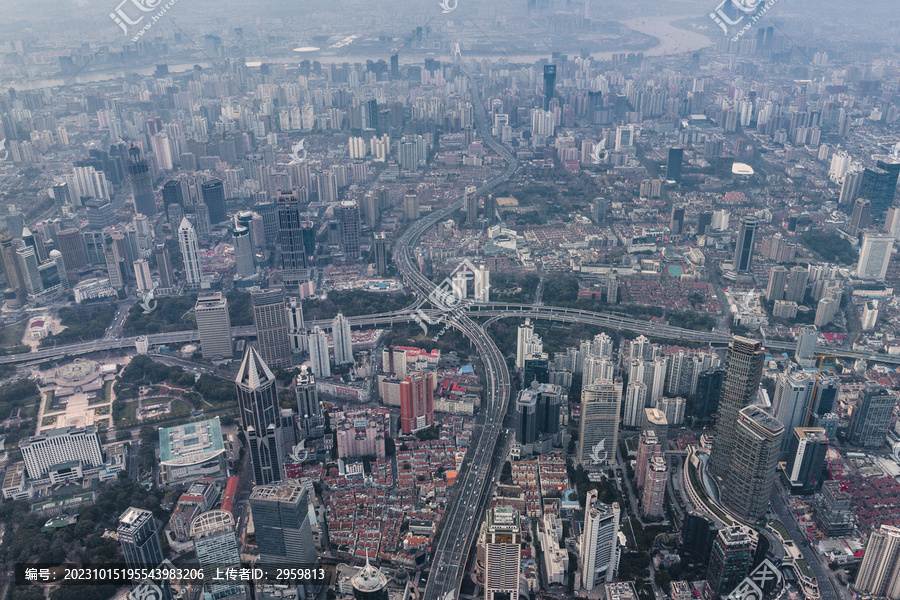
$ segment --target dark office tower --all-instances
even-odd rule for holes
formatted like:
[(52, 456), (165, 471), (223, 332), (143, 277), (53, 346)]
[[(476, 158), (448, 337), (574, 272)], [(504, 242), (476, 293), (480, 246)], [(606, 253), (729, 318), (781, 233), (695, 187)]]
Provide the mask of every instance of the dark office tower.
[(152, 175), (149, 169), (146, 159), (142, 158), (140, 149), (132, 146), (128, 151), (128, 163), (126, 169), (127, 175), (131, 185), (134, 201), (135, 212), (144, 214), (149, 217), (157, 214), (157, 208), (152, 183)]
[(287, 311), (285, 305), (283, 290), (278, 288), (266, 290), (254, 287), (251, 291), (251, 296), (258, 343), (261, 355), (266, 364), (279, 368), (289, 368), (291, 364), (291, 355), (288, 337)]
[(819, 377), (816, 387), (815, 397), (813, 403), (813, 407), (812, 411), (814, 415), (821, 416), (833, 412), (836, 400), (840, 390), (840, 381), (835, 375), (827, 375), (823, 373)]
[(319, 401), (315, 381), (315, 377), (303, 366), (300, 374), (295, 377), (295, 389), (297, 401), (298, 412), (299, 418), (314, 417), (323, 417), (322, 405)]
[(668, 152), (667, 171), (667, 180), (674, 181), (680, 183), (682, 178), (682, 165), (684, 150), (683, 148), (670, 148)]
[(400, 78), (399, 63), (399, 57), (397, 53), (393, 53), (390, 58), (391, 79), (396, 80)]
[(523, 374), (523, 387), (530, 386), (532, 382), (536, 381), (539, 383), (549, 383), (549, 363), (548, 354), (543, 352), (539, 352), (526, 355), (524, 359)]
[(389, 249), (388, 246), (388, 241), (385, 232), (374, 232), (374, 244), (375, 260), (376, 274), (379, 276), (383, 276), (387, 274), (388, 256)]
[(160, 288), (169, 288), (174, 287), (174, 276), (167, 247), (163, 244), (157, 244), (154, 250), (160, 279)]
[(10, 290), (14, 291), (20, 302), (24, 301), (27, 294), (24, 277), (18, 257), (16, 246), (8, 232), (3, 232), (0, 236), (0, 257), (7, 286)]
[(360, 257), (360, 243), (359, 239), (360, 227), (359, 209), (357, 203), (353, 201), (342, 201), (340, 208), (340, 221), (341, 243), (344, 254), (349, 258), (355, 259)]
[(387, 577), (377, 568), (370, 565), (368, 556), (367, 554), (366, 565), (350, 580), (353, 590), (353, 596), (354, 600), (388, 600)]
[(859, 398), (853, 410), (847, 434), (847, 439), (850, 443), (865, 447), (879, 447), (885, 445), (893, 410), (898, 401), (884, 388), (877, 385), (869, 385), (859, 392)]
[(713, 544), (719, 530), (718, 524), (709, 516), (695, 511), (690, 511), (686, 516), (682, 526), (682, 543), (684, 551), (701, 563), (708, 564)]
[(708, 211), (703, 211), (698, 214), (698, 218), (697, 235), (705, 235), (712, 222), (712, 213)]
[(377, 129), (378, 121), (378, 107), (377, 100), (372, 99), (367, 101), (365, 106), (367, 121), (368, 129)]
[(75, 273), (79, 270), (87, 266), (87, 258), (83, 238), (80, 231), (74, 228), (69, 228), (58, 231), (57, 240), (58, 248), (61, 252), (66, 270), (70, 278), (74, 278)]
[(869, 223), (871, 203), (868, 199), (862, 198), (857, 198), (854, 204), (850, 223), (848, 233), (853, 236), (857, 236), (861, 230), (866, 229)]
[(758, 392), (765, 356), (758, 341), (735, 335), (730, 345), (726, 361), (726, 372), (719, 398), (718, 415), (715, 440), (710, 466), (714, 474), (724, 478), (728, 473), (731, 463), (732, 453), (735, 443), (738, 415), (739, 411), (752, 402)]
[(240, 420), (247, 434), (254, 484), (263, 485), (283, 479), (282, 435), (279, 421), (280, 411), (274, 375), (255, 349), (251, 346), (246, 351), (235, 382), (239, 402)]
[(757, 543), (756, 533), (740, 525), (735, 525), (720, 529), (712, 546), (707, 574), (707, 583), (710, 600), (717, 600), (730, 594), (750, 572)]
[(158, 566), (164, 559), (162, 548), (157, 533), (157, 526), (151, 511), (138, 508), (130, 507), (119, 517), (119, 522), (117, 530), (118, 538), (126, 564), (133, 568)]
[(866, 168), (863, 173), (857, 197), (869, 199), (871, 203), (870, 213), (873, 218), (878, 219), (883, 218), (887, 210), (892, 206), (900, 173), (900, 163), (892, 163), (878, 160), (874, 169)]
[(519, 392), (519, 395), (516, 401), (516, 441), (520, 444), (531, 444), (537, 440), (537, 395), (525, 390)]
[(67, 183), (60, 183), (52, 186), (53, 197), (57, 206), (61, 208), (61, 207), (72, 204), (72, 200), (69, 188)]
[(282, 273), (283, 280), (287, 286), (295, 286), (309, 279), (309, 267), (307, 253), (305, 249), (298, 196), (290, 194), (281, 194), (278, 198), (278, 215)]
[(312, 486), (306, 487), (293, 479), (278, 483), (257, 485), (253, 488), (249, 501), (255, 530), (260, 563), (266, 564), (294, 565), (312, 565), (317, 559), (315, 544), (309, 519), (309, 496)]
[(793, 430), (789, 448), (787, 466), (785, 473), (790, 482), (793, 493), (811, 494), (822, 486), (823, 479), (822, 475), (825, 465), (828, 444), (828, 440), (824, 428), (815, 428), (797, 427)]
[(556, 74), (556, 65), (544, 65), (543, 69), (544, 89), (544, 95), (543, 110), (550, 110), (550, 103), (555, 96)]
[(683, 230), (685, 215), (685, 207), (676, 204), (673, 204), (670, 217), (670, 231), (672, 235), (680, 235)]
[(731, 450), (731, 462), (723, 487), (722, 502), (747, 521), (756, 521), (764, 516), (777, 475), (777, 467), (784, 430), (783, 424), (756, 405), (744, 407), (739, 413), (735, 429), (734, 446)]
[(162, 192), (162, 196), (165, 208), (168, 208), (172, 204), (177, 204), (183, 207), (184, 205), (183, 189), (180, 181), (176, 180), (169, 180), (163, 185)]
[(713, 415), (717, 413), (719, 404), (719, 400), (726, 371), (723, 367), (718, 367), (701, 372), (698, 377), (697, 388), (693, 404), (693, 412), (692, 416), (695, 423), (699, 422), (704, 423), (711, 421)]
[(300, 222), (302, 242), (305, 253), (309, 257), (313, 257), (316, 253), (316, 241), (315, 222), (308, 220), (304, 220)]
[(733, 260), (734, 270), (740, 273), (747, 273), (751, 271), (753, 258), (753, 253), (755, 242), (755, 238), (759, 223), (759, 221), (756, 217), (747, 215), (742, 218)]
[(222, 181), (218, 179), (214, 179), (202, 184), (201, 189), (202, 197), (203, 201), (209, 209), (210, 224), (216, 224), (227, 220), (227, 216), (225, 204), (225, 194), (224, 185)]

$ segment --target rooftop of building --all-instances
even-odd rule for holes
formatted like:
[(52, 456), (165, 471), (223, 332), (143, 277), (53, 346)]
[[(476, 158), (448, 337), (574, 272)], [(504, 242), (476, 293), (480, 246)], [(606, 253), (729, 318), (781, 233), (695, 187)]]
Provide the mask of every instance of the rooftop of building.
[(180, 465), (191, 464), (206, 461), (217, 455), (225, 452), (224, 442), (219, 417), (215, 418), (159, 429), (160, 455), (160, 463), (168, 465)]

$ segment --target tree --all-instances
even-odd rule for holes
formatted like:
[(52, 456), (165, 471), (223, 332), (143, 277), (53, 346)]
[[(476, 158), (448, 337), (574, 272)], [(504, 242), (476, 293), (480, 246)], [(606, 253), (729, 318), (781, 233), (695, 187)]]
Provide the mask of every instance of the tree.
[(387, 456), (393, 456), (396, 451), (395, 441), (389, 437), (385, 439), (385, 452)]

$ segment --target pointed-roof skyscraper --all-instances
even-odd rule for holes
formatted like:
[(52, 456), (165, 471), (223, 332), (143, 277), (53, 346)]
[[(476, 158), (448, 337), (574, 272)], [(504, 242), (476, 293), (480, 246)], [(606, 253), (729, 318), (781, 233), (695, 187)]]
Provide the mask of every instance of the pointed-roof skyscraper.
[(246, 430), (255, 485), (266, 485), (283, 479), (282, 433), (278, 416), (280, 412), (277, 395), (275, 376), (252, 345), (246, 351), (235, 381), (239, 403), (241, 423)]

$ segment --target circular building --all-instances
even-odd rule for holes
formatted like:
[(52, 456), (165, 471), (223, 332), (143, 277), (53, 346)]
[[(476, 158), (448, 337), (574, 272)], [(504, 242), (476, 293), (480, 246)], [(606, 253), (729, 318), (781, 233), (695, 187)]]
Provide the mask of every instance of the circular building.
[(351, 579), (351, 583), (355, 600), (388, 600), (387, 585), (388, 582), (386, 577), (378, 568), (371, 566), (367, 558), (365, 566)]

